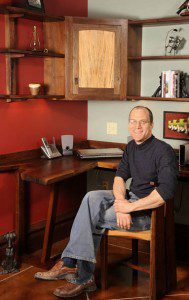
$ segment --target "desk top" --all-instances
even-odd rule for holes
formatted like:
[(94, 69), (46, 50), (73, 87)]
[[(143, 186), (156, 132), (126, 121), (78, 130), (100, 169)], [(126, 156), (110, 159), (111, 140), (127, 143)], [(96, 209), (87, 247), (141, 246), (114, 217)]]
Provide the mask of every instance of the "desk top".
[[(4, 163), (0, 163), (0, 171), (10, 171), (19, 170), (22, 180), (33, 182), (44, 185), (49, 185), (63, 180), (68, 178), (95, 168), (101, 168), (113, 170), (116, 170), (120, 160), (120, 158), (114, 158), (92, 159), (82, 160), (75, 156), (66, 156), (58, 158), (52, 160), (44, 159), (40, 158), (39, 153), (42, 153), (36, 149), (36, 151), (28, 151), (23, 157), (23, 153), (20, 158), (16, 157), (15, 160), (15, 155), (9, 156), (10, 158), (5, 159)], [(179, 167), (179, 179), (189, 179), (189, 167)], [(104, 143), (102, 143), (102, 147), (104, 147)], [(108, 142), (108, 147), (110, 146)], [(98, 146), (99, 148), (99, 141)], [(115, 145), (118, 146), (118, 144)]]
[(44, 185), (47, 185), (61, 181), (68, 178), (90, 170), (99, 167), (109, 169), (116, 169), (119, 163), (120, 159), (106, 159), (98, 161), (94, 159), (86, 160), (82, 160), (75, 156), (69, 156), (65, 157), (62, 157), (51, 160), (35, 160), (32, 164), (28, 165), (23, 165), (20, 171), (22, 180), (29, 181)]

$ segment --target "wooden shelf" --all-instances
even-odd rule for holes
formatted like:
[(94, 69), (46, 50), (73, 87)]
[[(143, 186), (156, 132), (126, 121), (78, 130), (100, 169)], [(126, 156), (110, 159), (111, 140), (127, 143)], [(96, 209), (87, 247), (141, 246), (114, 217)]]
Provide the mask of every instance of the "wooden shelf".
[(152, 101), (150, 100), (157, 101), (176, 101), (185, 102), (189, 102), (189, 98), (167, 98), (157, 97), (141, 96), (127, 96), (127, 100), (133, 100), (131, 101), (139, 100), (143, 100)]
[(14, 57), (15, 54), (15, 57), (19, 57), (20, 53), (22, 55), (21, 57), (25, 56), (36, 57), (51, 57), (64, 58), (65, 56), (65, 54), (61, 54), (52, 52), (48, 52), (46, 53), (43, 51), (38, 51), (24, 50), (14, 49), (0, 48), (0, 53), (5, 54), (9, 54)]
[(177, 16), (179, 17), (167, 17), (155, 19), (151, 19), (135, 20), (129, 20), (129, 25), (134, 25), (138, 26), (147, 25), (160, 25), (164, 23), (164, 24), (181, 23), (189, 23), (189, 16), (181, 16), (183, 17)]
[(128, 60), (133, 61), (131, 60), (135, 61), (148, 60), (173, 60), (178, 59), (176, 60), (181, 59), (189, 59), (189, 55), (176, 55), (172, 56), (174, 55), (168, 56), (170, 55), (165, 56), (165, 55), (163, 56), (142, 56), (132, 57), (128, 57)]
[(34, 99), (45, 99), (60, 100), (65, 99), (65, 95), (41, 95), (33, 96), (29, 94), (23, 95), (25, 94), (17, 95), (12, 95), (0, 94), (0, 100), (8, 100), (10, 99), (12, 101), (17, 101), (31, 99), (31, 100)]
[(22, 18), (35, 20), (52, 22), (57, 21), (63, 21), (66, 19), (63, 17), (57, 17), (50, 15), (45, 14), (43, 13), (37, 12), (30, 10), (22, 8), (10, 6), (6, 6), (0, 5), (0, 13), (5, 14), (10, 14), (12, 18)]

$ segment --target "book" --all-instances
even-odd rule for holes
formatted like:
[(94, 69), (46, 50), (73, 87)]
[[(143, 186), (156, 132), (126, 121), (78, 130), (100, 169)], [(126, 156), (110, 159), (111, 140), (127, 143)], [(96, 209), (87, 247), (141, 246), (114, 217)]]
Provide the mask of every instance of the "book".
[(180, 97), (180, 71), (178, 70), (168, 70), (166, 71), (162, 71), (162, 85), (161, 96), (164, 98), (176, 98)]

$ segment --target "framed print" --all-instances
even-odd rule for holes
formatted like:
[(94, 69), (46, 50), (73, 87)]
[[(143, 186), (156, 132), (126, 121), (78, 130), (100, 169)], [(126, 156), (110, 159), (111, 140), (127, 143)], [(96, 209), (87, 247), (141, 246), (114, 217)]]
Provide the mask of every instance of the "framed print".
[(189, 140), (189, 113), (185, 112), (176, 112), (164, 111), (163, 126), (163, 137), (166, 139)]
[(26, 0), (26, 4), (29, 9), (36, 10), (43, 12), (44, 12), (44, 7), (43, 0)]
[(26, 8), (40, 12), (44, 12), (42, 13), (46, 12), (44, 11), (44, 7), (43, 0), (13, 0), (12, 5), (23, 8)]

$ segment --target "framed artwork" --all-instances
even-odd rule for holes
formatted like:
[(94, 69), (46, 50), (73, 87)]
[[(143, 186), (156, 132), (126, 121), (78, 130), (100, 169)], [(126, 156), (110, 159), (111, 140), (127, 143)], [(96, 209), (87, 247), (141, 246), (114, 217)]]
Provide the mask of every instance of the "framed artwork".
[(43, 0), (26, 0), (26, 4), (29, 9), (36, 10), (43, 12), (44, 12), (44, 7)]
[(14, 0), (13, 3), (13, 5), (24, 8), (26, 8), (40, 12), (44, 12), (45, 11), (44, 8), (43, 0)]
[(163, 126), (163, 137), (166, 139), (189, 140), (189, 112), (176, 112), (164, 111)]

